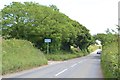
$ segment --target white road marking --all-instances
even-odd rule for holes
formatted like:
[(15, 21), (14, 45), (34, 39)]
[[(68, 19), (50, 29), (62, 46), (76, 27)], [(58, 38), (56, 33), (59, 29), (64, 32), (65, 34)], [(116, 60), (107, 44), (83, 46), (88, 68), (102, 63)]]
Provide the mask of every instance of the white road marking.
[(79, 63), (83, 63), (81, 62), (85, 61), (87, 60), (83, 60), (78, 62)]
[[(60, 72), (54, 75), (57, 76), (59, 75), (69, 69), (66, 69), (68, 68), (65, 69)], [(69, 67), (73, 67), (77, 65), (77, 63), (76, 63), (71, 66)], [(80, 63), (84, 61), (86, 60), (81, 60), (83, 61), (77, 62)], [(64, 62), (66, 62), (65, 60)]]
[(68, 61), (64, 61), (62, 62), (66, 62)]
[(66, 71), (67, 70), (69, 69), (65, 69), (55, 75), (56, 76), (57, 76)]
[(100, 61), (102, 60), (97, 60)]
[(84, 61), (79, 61), (81, 62), (77, 62), (80, 63)]
[(71, 66), (72, 67), (73, 67), (77, 65), (76, 63)]

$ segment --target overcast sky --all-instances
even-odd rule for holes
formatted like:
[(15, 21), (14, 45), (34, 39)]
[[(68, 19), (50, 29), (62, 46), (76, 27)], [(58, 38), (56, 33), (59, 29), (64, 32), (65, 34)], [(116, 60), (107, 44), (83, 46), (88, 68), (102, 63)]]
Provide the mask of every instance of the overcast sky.
[(118, 3), (120, 0), (4, 0), (0, 1), (0, 9), (1, 9), (6, 5), (10, 4), (12, 1), (23, 2), (29, 1), (36, 2), (43, 5), (48, 5), (46, 6), (53, 4), (57, 6), (59, 8), (60, 12), (64, 13), (65, 14), (71, 18), (72, 19), (77, 21), (89, 29), (91, 34), (102, 33), (104, 33), (107, 28), (114, 29), (115, 31), (116, 27), (117, 23), (118, 25)]

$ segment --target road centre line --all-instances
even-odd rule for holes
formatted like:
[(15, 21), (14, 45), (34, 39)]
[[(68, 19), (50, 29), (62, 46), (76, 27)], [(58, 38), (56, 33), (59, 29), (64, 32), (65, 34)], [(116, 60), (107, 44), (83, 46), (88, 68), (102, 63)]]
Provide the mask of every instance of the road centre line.
[(79, 61), (81, 62), (77, 62), (80, 63), (84, 61)]
[(73, 67), (77, 65), (77, 63), (76, 63), (71, 66), (72, 67)]
[[(68, 70), (68, 68), (65, 69), (60, 72), (54, 75), (57, 76), (64, 72)], [(76, 63), (71, 66), (69, 67), (73, 67), (77, 65), (77, 63)], [(80, 63), (86, 60), (82, 60), (82, 61), (77, 62)]]
[(69, 69), (65, 69), (55, 75), (56, 76), (57, 76), (66, 71), (67, 70)]
[(85, 61), (87, 60), (83, 60), (78, 62), (79, 63), (83, 63), (81, 62)]

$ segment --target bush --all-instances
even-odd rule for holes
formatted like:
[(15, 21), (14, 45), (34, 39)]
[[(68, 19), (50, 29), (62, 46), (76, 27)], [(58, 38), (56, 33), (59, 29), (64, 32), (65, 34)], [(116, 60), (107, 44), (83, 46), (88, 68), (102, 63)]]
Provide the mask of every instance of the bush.
[(120, 69), (118, 67), (118, 42), (112, 42), (111, 44), (107, 44), (103, 46), (102, 56), (101, 59), (102, 57), (101, 62), (103, 71), (105, 78), (118, 78), (120, 73)]
[(2, 72), (2, 54), (1, 56), (2, 48), (2, 38), (0, 36), (0, 76)]

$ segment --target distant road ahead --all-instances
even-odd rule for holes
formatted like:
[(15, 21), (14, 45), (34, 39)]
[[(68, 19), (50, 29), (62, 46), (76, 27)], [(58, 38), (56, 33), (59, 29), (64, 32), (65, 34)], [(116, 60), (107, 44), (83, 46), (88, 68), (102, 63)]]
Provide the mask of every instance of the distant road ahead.
[(4, 76), (4, 77), (9, 78), (7, 77), (18, 78), (103, 78), (100, 66), (100, 55), (95, 53), (93, 53), (89, 55), (84, 57), (73, 59), (65, 61), (58, 63), (52, 64), (45, 66), (41, 67), (37, 69), (25, 71), (13, 74)]

